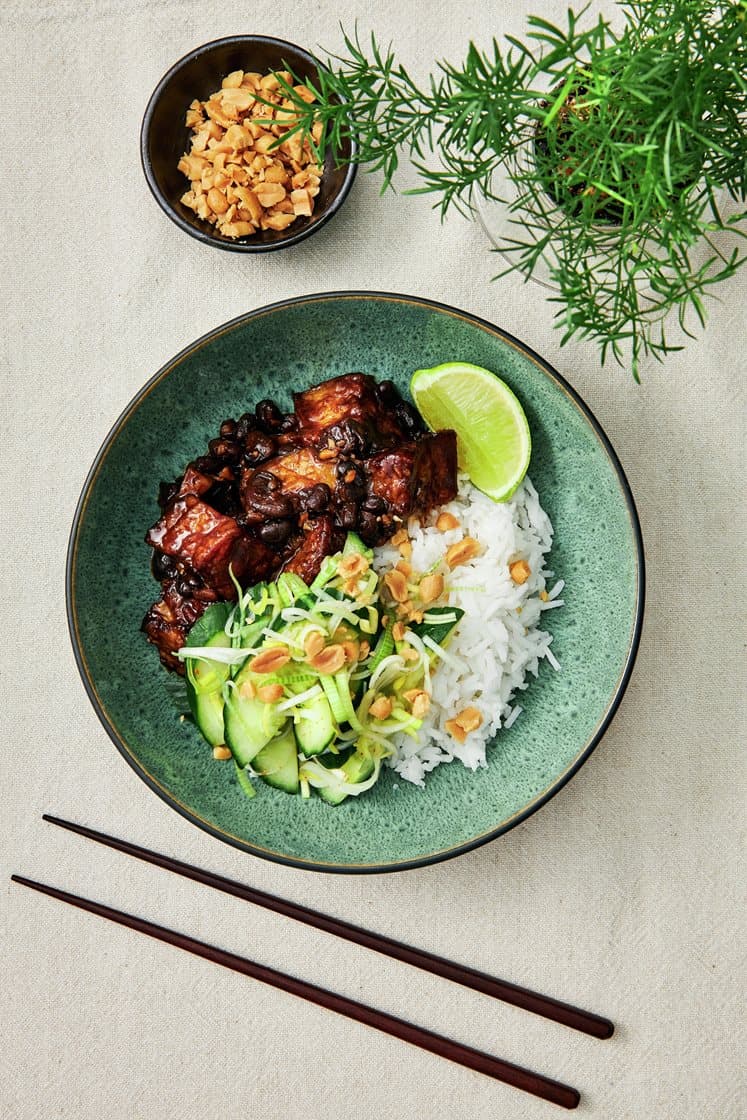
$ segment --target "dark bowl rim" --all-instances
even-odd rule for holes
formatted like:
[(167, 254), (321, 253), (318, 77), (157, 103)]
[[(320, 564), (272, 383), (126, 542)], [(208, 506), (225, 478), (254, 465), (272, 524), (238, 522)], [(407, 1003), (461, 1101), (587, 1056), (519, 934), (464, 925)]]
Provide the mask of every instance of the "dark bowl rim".
[[(598, 746), (619, 707), (630, 680), (640, 643), (645, 605), (645, 557), (641, 527), (630, 484), (608, 436), (578, 392), (552, 366), (515, 336), (474, 314), (428, 298), (381, 291), (349, 290), (318, 293), (287, 298), (246, 312), (203, 334), (176, 354), (153, 375), (131, 399), (106, 436), (87, 475), (76, 506), (68, 544), (65, 575), (66, 615), (75, 660), (86, 692), (103, 727), (121, 755), (146, 785), (181, 816), (216, 838), (250, 854), (291, 868), (340, 874), (375, 874), (416, 869), (436, 864), (483, 846), (526, 820), (550, 800), (569, 782)], [(636, 555), (636, 605), (627, 653), (620, 677), (594, 733), (566, 769), (526, 806), (500, 824), (467, 841), (417, 858), (378, 864), (341, 864), (301, 859), (261, 847), (224, 831), (202, 818), (162, 787), (127, 749), (99, 699), (87, 667), (78, 634), (74, 589), (75, 558), (85, 509), (98, 472), (114, 440), (148, 393), (189, 355), (220, 336), (253, 319), (293, 306), (330, 300), (369, 300), (411, 304), (457, 317), (498, 338), (526, 356), (568, 396), (587, 420), (614, 468), (631, 523)]]
[[(288, 40), (262, 35), (234, 35), (212, 40), (191, 50), (174, 63), (158, 82), (149, 99), (142, 119), (140, 131), (140, 157), (142, 169), (152, 195), (162, 210), (178, 227), (201, 243), (230, 252), (243, 253), (262, 253), (286, 248), (296, 244), (318, 231), (337, 213), (350, 191), (359, 167), (355, 162), (348, 163), (343, 181), (337, 193), (316, 221), (276, 241), (263, 243), (221, 241), (212, 234), (184, 219), (161, 191), (154, 173), (148, 144), (154, 112), (163, 92), (173, 77), (185, 64), (217, 47), (228, 44), (261, 43), (290, 48), (304, 58), (309, 65), (318, 68), (322, 66), (321, 61), (305, 49)], [(357, 142), (350, 138), (351, 157), (357, 153)]]

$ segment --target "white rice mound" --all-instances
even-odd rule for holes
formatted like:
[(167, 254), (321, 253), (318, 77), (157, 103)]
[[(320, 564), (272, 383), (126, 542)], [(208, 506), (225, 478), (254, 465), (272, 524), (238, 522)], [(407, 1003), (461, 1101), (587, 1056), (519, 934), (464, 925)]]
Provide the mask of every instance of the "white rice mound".
[[(465, 612), (449, 641), (443, 658), (433, 666), (431, 706), (415, 739), (402, 733), (394, 737), (396, 753), (388, 762), (403, 780), (423, 786), (426, 774), (442, 763), (458, 759), (471, 770), (486, 766), (486, 746), (500, 728), (509, 728), (523, 710), (514, 700), (515, 694), (529, 687), (528, 673), (536, 678), (540, 661), (545, 657), (555, 670), (561, 668), (550, 650), (552, 636), (539, 626), (543, 612), (563, 605), (563, 581), (552, 582), (554, 573), (545, 568), (545, 560), (552, 545), (553, 527), (528, 476), (509, 502), (495, 503), (472, 485), (466, 475), (460, 477), (457, 498), (429, 516), (427, 526), (411, 518), (408, 529), (412, 544), (411, 566), (422, 573), (437, 564), (451, 545), (470, 535), (483, 546), (480, 556), (454, 569), (447, 578), (448, 597), (436, 604), (461, 607)], [(481, 711), (483, 722), (460, 743), (445, 730), (445, 723), (470, 705)], [(381, 574), (402, 559), (397, 548), (388, 543), (375, 550), (374, 566)], [(523, 585), (516, 584), (509, 574), (509, 564), (518, 558), (527, 561), (531, 574)], [(437, 514), (446, 510), (455, 516), (460, 527), (443, 533), (434, 527)], [(540, 592), (547, 592), (547, 601), (540, 600)]]

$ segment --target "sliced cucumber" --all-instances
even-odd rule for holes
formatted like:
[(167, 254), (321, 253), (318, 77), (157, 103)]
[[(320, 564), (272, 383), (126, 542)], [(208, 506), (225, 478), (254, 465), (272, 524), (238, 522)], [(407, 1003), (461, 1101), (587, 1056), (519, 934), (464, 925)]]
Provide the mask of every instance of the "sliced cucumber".
[(252, 763), (252, 770), (268, 784), (293, 795), (299, 791), (299, 772), (296, 739), (290, 724), (282, 733), (274, 738), (258, 752)]
[[(223, 712), (224, 704), (222, 688), (230, 673), (230, 666), (205, 658), (190, 658), (187, 663), (186, 672), (186, 686), (189, 706), (195, 721), (204, 738), (212, 747), (221, 745), (225, 742)], [(201, 635), (190, 635), (186, 644), (201, 644), (206, 647), (218, 647), (225, 648), (230, 646), (230, 640), (222, 628), (206, 639)]]
[(394, 620), (391, 618), (386, 627), (380, 634), (367, 665), (368, 672), (370, 676), (384, 658), (390, 655), (394, 650), (394, 641), (393, 634)]
[(256, 686), (267, 682), (267, 677), (259, 677), (251, 672), (249, 666), (245, 665), (235, 679), (234, 686), (229, 688), (224, 708), (225, 741), (240, 766), (251, 764), (257, 754), (281, 729), (287, 721), (287, 713), (278, 711), (276, 705), (265, 703), (257, 698), (251, 698), (241, 695), (242, 685), (249, 681)]
[(188, 682), (188, 696), (190, 708), (196, 724), (204, 738), (211, 747), (221, 746), (225, 743), (224, 712), (224, 704), (222, 692), (218, 690), (210, 693), (195, 692)]
[(335, 678), (328, 675), (321, 675), (320, 681), (333, 716), (338, 723), (343, 723), (347, 719), (345, 707), (340, 697)]
[[(345, 775), (345, 781), (352, 783), (363, 782), (371, 776), (375, 767), (374, 759), (369, 755), (355, 751), (338, 767)], [(318, 790), (320, 795), (328, 804), (338, 805), (349, 795), (333, 788), (323, 787)]]
[(333, 676), (322, 676), (320, 680), (334, 717), (338, 724), (347, 723), (356, 730), (362, 729), (354, 708), (351, 695), (349, 671), (343, 670)]
[(190, 646), (203, 646), (209, 644), (209, 640), (220, 631), (224, 631), (227, 620), (233, 609), (233, 604), (225, 602), (218, 602), (209, 605), (201, 616), (194, 624), (189, 632), (185, 645)]
[(294, 716), (295, 734), (298, 748), (307, 758), (319, 754), (330, 746), (336, 735), (337, 729), (330, 705), (326, 695), (321, 695), (303, 704), (299, 715)]

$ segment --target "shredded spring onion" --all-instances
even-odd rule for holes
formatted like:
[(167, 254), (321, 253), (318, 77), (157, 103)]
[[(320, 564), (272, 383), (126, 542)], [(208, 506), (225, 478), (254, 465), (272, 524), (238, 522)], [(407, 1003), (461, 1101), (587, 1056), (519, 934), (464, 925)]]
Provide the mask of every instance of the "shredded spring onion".
[(191, 647), (183, 646), (175, 654), (183, 661), (190, 658), (203, 658), (229, 665), (239, 664), (246, 659), (251, 651), (244, 649), (234, 649), (223, 647)]
[(300, 705), (322, 694), (322, 688), (317, 683), (303, 692), (294, 695), (275, 705), (275, 711), (285, 711), (290, 709), (297, 705)]
[(463, 667), (463, 662), (459, 659), (447, 653), (442, 646), (437, 643), (427, 635), (424, 635), (422, 639), (424, 645), (433, 652), (441, 659), (448, 664), (455, 668), (459, 668)]

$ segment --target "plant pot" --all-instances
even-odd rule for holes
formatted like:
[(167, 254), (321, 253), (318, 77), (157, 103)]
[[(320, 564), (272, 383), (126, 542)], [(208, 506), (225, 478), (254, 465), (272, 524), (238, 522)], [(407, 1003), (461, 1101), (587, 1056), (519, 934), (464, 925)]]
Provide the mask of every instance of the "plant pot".
[[(548, 191), (534, 191), (529, 195), (521, 182), (523, 178), (536, 175), (535, 150), (536, 135), (532, 128), (527, 134), (524, 143), (517, 148), (510, 159), (502, 164), (494, 173), (490, 186), (490, 197), (480, 194), (473, 205), (478, 221), (495, 249), (509, 266), (515, 266), (517, 253), (511, 249), (511, 241), (537, 242), (540, 230), (556, 229), (570, 219)], [(553, 292), (561, 290), (551, 275), (557, 259), (551, 239), (539, 256), (532, 270), (519, 269), (525, 276)], [(596, 260), (599, 265), (613, 253), (620, 236), (619, 223), (601, 221), (594, 226), (595, 241), (603, 249), (598, 258), (590, 257), (590, 265)]]

